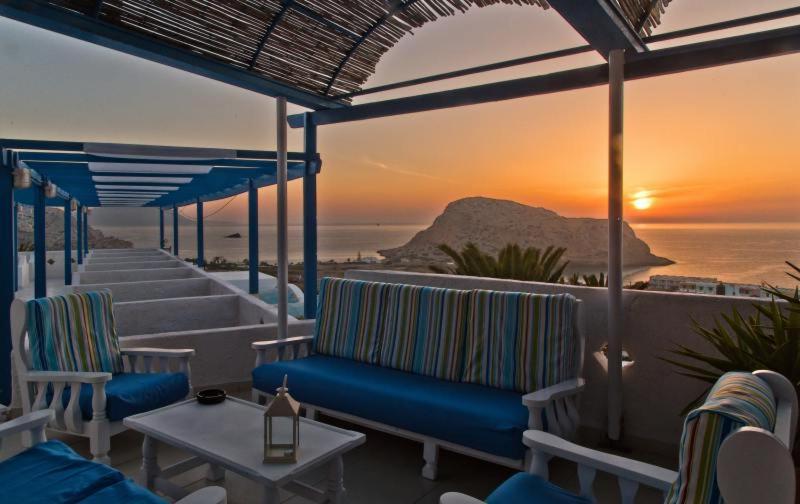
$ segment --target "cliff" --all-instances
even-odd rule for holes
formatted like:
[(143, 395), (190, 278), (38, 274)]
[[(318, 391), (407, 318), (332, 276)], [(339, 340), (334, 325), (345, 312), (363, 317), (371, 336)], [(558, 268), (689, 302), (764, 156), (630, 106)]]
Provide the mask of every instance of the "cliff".
[[(46, 246), (48, 250), (64, 250), (64, 215), (61, 209), (47, 207), (45, 215), (45, 228)], [(33, 228), (32, 207), (22, 206), (18, 218), (18, 242), (21, 249), (32, 250), (33, 244)], [(115, 248), (132, 248), (134, 243), (107, 235), (89, 225), (89, 249)], [(73, 215), (72, 223), (73, 237), (72, 242), (74, 251), (76, 244), (75, 234), (77, 227), (76, 219)]]
[[(473, 242), (482, 250), (493, 254), (508, 243), (545, 248), (552, 245), (567, 248), (565, 258), (574, 266), (605, 267), (607, 263), (608, 245), (608, 219), (578, 218), (567, 218), (547, 209), (529, 206), (511, 201), (479, 197), (469, 197), (451, 202), (430, 227), (418, 233), (406, 244), (400, 247), (378, 251), (390, 262), (444, 262), (449, 259), (435, 247), (443, 243), (459, 250), (468, 242)], [(623, 237), (624, 265), (630, 267), (668, 265), (673, 261), (652, 254), (649, 246), (636, 236), (632, 228), (625, 222)]]

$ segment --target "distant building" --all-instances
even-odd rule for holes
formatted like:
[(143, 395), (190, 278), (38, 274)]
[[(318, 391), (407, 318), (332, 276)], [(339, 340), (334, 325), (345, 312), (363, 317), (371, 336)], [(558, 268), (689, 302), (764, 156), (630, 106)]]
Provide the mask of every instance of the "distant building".
[(697, 294), (716, 295), (738, 297), (769, 298), (768, 294), (764, 292), (761, 285), (732, 283), (722, 282), (713, 277), (700, 277), (665, 275), (654, 275), (650, 277), (648, 290), (675, 292), (681, 292)]

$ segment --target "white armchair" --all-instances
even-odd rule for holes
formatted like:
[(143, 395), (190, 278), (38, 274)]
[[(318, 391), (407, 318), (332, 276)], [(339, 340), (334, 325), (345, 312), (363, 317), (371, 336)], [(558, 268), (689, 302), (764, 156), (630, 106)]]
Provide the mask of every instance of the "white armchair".
[[(23, 412), (27, 414), (47, 409), (52, 410), (53, 416), (48, 422), (48, 427), (53, 430), (89, 438), (90, 450), (95, 460), (109, 464), (110, 437), (125, 430), (121, 419), (109, 418), (107, 411), (107, 386), (114, 377), (110, 372), (85, 372), (39, 371), (33, 369), (28, 336), (26, 303), (16, 299), (11, 306), (11, 318), (14, 361)], [(125, 374), (180, 373), (185, 375), (191, 392), (189, 359), (195, 354), (193, 349), (128, 348), (120, 350), (125, 366)], [(81, 399), (81, 391), (85, 384), (91, 388), (91, 405), (85, 404), (87, 398)], [(87, 421), (87, 406), (91, 406)], [(68, 392), (69, 400), (64, 396)]]
[[(742, 427), (725, 438), (715, 455), (716, 481), (723, 499), (727, 504), (748, 504), (759, 502), (778, 504), (790, 504), (795, 502), (795, 471), (790, 448), (794, 442), (798, 412), (798, 402), (793, 385), (781, 375), (770, 371), (757, 371), (752, 374), (762, 379), (771, 389), (776, 401), (776, 417), (773, 431), (755, 427)], [(528, 473), (543, 480), (542, 488), (563, 491), (547, 482), (549, 460), (555, 456), (577, 463), (580, 491), (577, 499), (583, 498), (587, 503), (594, 502), (593, 485), (597, 470), (617, 476), (622, 504), (633, 504), (640, 485), (658, 489), (666, 496), (679, 476), (678, 472), (619, 456), (580, 446), (546, 432), (530, 430), (525, 432), (523, 441), (531, 450), (533, 457)], [(478, 504), (484, 502), (459, 493), (446, 493), (440, 497), (440, 504)], [(491, 503), (498, 502), (494, 494), (487, 500)]]

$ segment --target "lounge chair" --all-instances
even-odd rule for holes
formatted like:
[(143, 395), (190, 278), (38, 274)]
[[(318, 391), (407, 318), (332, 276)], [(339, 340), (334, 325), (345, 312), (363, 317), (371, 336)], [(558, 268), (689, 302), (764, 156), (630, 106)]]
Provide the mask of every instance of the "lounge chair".
[[(11, 312), (14, 360), (24, 414), (51, 408), (55, 414), (49, 425), (52, 430), (90, 438), (90, 452), (96, 461), (109, 463), (110, 437), (125, 430), (121, 420), (127, 416), (158, 408), (185, 399), (191, 392), (189, 360), (194, 353), (192, 349), (129, 348), (120, 350), (114, 322), (112, 295), (108, 290), (35, 299), (27, 302), (16, 300), (12, 303)], [(177, 361), (177, 371), (171, 368), (171, 361)]]
[[(487, 498), (487, 504), (588, 504), (594, 502), (592, 487), (597, 470), (617, 476), (623, 504), (633, 503), (640, 484), (664, 491), (666, 504), (689, 503), (697, 504), (706, 503), (749, 504), (757, 503), (786, 504), (795, 503), (795, 470), (791, 454), (796, 432), (798, 402), (794, 387), (785, 377), (770, 371), (757, 371), (753, 373), (737, 372), (724, 374), (714, 386), (702, 406), (692, 411), (685, 419), (678, 472), (580, 446), (542, 431), (525, 431), (524, 442), (533, 451), (533, 461), (529, 473), (518, 473), (506, 481)], [(547, 481), (550, 457), (559, 457), (577, 463), (581, 494), (575, 495)], [(478, 504), (484, 502), (462, 494), (448, 493), (441, 497), (440, 504)]]

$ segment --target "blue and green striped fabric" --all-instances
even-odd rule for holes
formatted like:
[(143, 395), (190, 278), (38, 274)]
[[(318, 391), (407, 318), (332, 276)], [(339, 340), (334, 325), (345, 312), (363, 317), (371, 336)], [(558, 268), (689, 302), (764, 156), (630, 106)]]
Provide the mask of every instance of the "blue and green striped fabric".
[(377, 365), (380, 355), (380, 336), (385, 317), (385, 305), (390, 284), (331, 278), (323, 278), (320, 284), (314, 343), (314, 349), (316, 353), (355, 360)]
[(414, 373), (459, 382), (463, 366), (464, 339), (470, 291), (399, 284), (390, 284), (385, 309), (385, 320), (381, 340), (380, 365)]
[(33, 369), (51, 371), (104, 372), (118, 373), (124, 371), (114, 321), (112, 294), (108, 290), (34, 299), (27, 302), (27, 325), (31, 359)]
[(685, 421), (682, 435), (678, 478), (671, 488), (666, 500), (666, 504), (721, 504), (723, 500), (717, 484), (716, 473), (717, 456), (722, 443), (729, 435), (745, 426), (757, 427), (773, 431), (776, 419), (776, 402), (768, 384), (753, 374), (745, 372), (729, 372), (722, 376), (712, 388), (703, 405), (689, 413)]
[(576, 351), (577, 339), (573, 325), (573, 315), (577, 299), (567, 294), (546, 295), (526, 293), (474, 290), (470, 297), (468, 323), (465, 345), (466, 355), (462, 381), (526, 393), (576, 377), (577, 370)]

